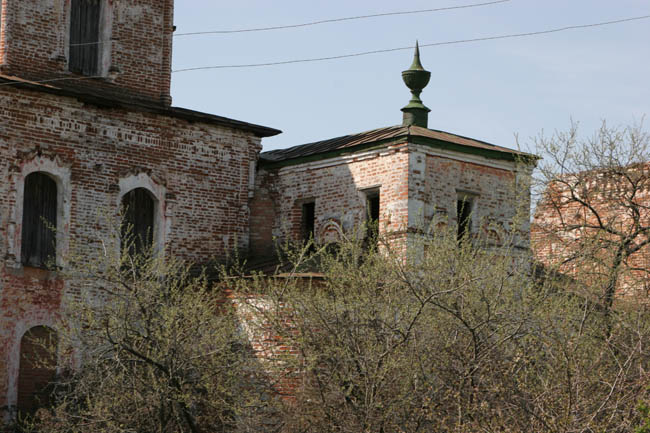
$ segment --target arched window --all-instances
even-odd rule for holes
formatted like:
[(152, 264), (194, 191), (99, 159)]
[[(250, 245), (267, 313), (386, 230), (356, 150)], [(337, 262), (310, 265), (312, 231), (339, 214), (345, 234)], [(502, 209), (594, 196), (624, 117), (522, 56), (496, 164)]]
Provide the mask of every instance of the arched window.
[(20, 347), (20, 356), (17, 405), (19, 411), (22, 415), (33, 413), (36, 409), (48, 405), (50, 393), (48, 387), (55, 377), (58, 340), (57, 334), (53, 329), (43, 326), (38, 326), (32, 328), (25, 333), (21, 340)]
[(122, 200), (123, 213), (122, 232), (122, 246), (129, 248), (129, 254), (140, 254), (150, 249), (153, 243), (154, 233), (154, 218), (155, 202), (150, 192), (144, 188), (136, 188), (125, 194)]
[(56, 235), (55, 230), (57, 226), (57, 184), (52, 178), (41, 172), (36, 172), (28, 175), (25, 179), (23, 204), (21, 261), (23, 265), (37, 267), (45, 267), (56, 258)]

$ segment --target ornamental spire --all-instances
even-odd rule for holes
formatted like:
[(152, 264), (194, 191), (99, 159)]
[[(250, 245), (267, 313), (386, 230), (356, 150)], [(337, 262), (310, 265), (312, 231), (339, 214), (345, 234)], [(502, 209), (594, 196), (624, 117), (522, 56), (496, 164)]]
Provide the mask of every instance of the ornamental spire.
[(403, 125), (408, 126), (412, 125), (427, 128), (428, 124), (428, 114), (431, 110), (425, 106), (420, 98), (420, 94), (429, 82), (431, 73), (425, 70), (420, 61), (419, 44), (416, 40), (415, 52), (413, 62), (411, 66), (408, 70), (402, 72), (402, 77), (405, 84), (411, 91), (412, 97), (408, 105), (401, 109), (403, 113)]

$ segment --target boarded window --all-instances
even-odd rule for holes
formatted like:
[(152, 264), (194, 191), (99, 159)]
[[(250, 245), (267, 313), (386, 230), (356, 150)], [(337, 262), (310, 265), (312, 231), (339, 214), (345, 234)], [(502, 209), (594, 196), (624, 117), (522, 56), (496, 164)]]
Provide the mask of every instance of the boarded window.
[(37, 172), (29, 175), (25, 178), (23, 207), (22, 234), (21, 261), (23, 265), (37, 267), (45, 267), (56, 258), (56, 234), (55, 230), (57, 223), (57, 186), (55, 181), (44, 173)]
[(39, 326), (30, 329), (21, 339), (17, 405), (21, 415), (31, 414), (37, 409), (48, 405), (50, 393), (48, 386), (54, 379), (56, 372), (56, 357), (58, 340), (56, 332), (49, 327)]
[(378, 235), (379, 227), (380, 205), (380, 195), (378, 190), (374, 190), (366, 193), (366, 200), (367, 222), (367, 237), (372, 240), (376, 241)]
[(136, 188), (125, 195), (122, 200), (123, 211), (122, 238), (122, 246), (128, 248), (129, 254), (140, 254), (149, 250), (152, 246), (154, 233), (154, 213), (155, 203), (153, 198), (148, 190), (144, 188)]
[(71, 0), (70, 23), (69, 71), (91, 76), (98, 75), (99, 71), (100, 35), (100, 0)]
[(315, 225), (315, 202), (310, 202), (308, 203), (303, 203), (302, 208), (302, 221), (301, 226), (302, 232), (302, 238), (305, 242), (314, 239)]
[(472, 204), (469, 199), (464, 198), (457, 201), (457, 218), (458, 226), (457, 239), (461, 240), (470, 234), (471, 230), (471, 222)]

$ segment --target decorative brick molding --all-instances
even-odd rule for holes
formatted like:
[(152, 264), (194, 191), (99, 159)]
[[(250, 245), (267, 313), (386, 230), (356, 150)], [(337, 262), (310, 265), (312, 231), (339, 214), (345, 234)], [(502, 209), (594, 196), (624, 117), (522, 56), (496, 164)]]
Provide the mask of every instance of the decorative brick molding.
[(68, 250), (69, 242), (68, 232), (70, 219), (71, 203), (70, 167), (56, 157), (37, 156), (25, 161), (18, 161), (19, 172), (13, 176), (14, 205), (11, 219), (8, 223), (8, 246), (7, 251), (8, 265), (17, 268), (23, 266), (20, 262), (21, 255), (24, 194), (25, 179), (30, 173), (40, 172), (44, 173), (53, 179), (57, 186), (57, 216), (56, 239), (56, 266), (63, 266), (64, 258)]
[(156, 251), (163, 251), (166, 241), (171, 230), (171, 211), (168, 212), (166, 201), (166, 188), (162, 185), (155, 182), (145, 172), (119, 179), (119, 190), (116, 206), (117, 211), (122, 204), (122, 200), (125, 194), (137, 188), (143, 188), (150, 192), (154, 200), (154, 224), (153, 243)]

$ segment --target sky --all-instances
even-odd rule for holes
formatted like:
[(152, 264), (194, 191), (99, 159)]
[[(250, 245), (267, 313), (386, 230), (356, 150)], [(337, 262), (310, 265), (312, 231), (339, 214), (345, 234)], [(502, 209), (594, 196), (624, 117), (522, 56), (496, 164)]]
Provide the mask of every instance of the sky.
[[(429, 127), (516, 149), (516, 135), (523, 150), (530, 151), (533, 136), (568, 129), (571, 119), (580, 122), (580, 132), (589, 136), (605, 119), (610, 126), (623, 126), (637, 122), (650, 114), (650, 19), (528, 37), (421, 48), (422, 65), (433, 74), (421, 98), (430, 109)], [(176, 0), (175, 5), (175, 26), (173, 70), (196, 67), (274, 62), (413, 46), (417, 38), (421, 44), (530, 32), (650, 15), (650, 0), (511, 0), (487, 6), (434, 12), (381, 17), (262, 32), (180, 36), (179, 33), (243, 29), (287, 25), (361, 15), (450, 7), (487, 2), (491, 0), (272, 0)], [(402, 123), (401, 109), (411, 97), (401, 78), (401, 72), (409, 67), (414, 53), (408, 50), (326, 61), (260, 67), (174, 72), (172, 78), (173, 105), (281, 129), (283, 134), (262, 140), (266, 151)]]

